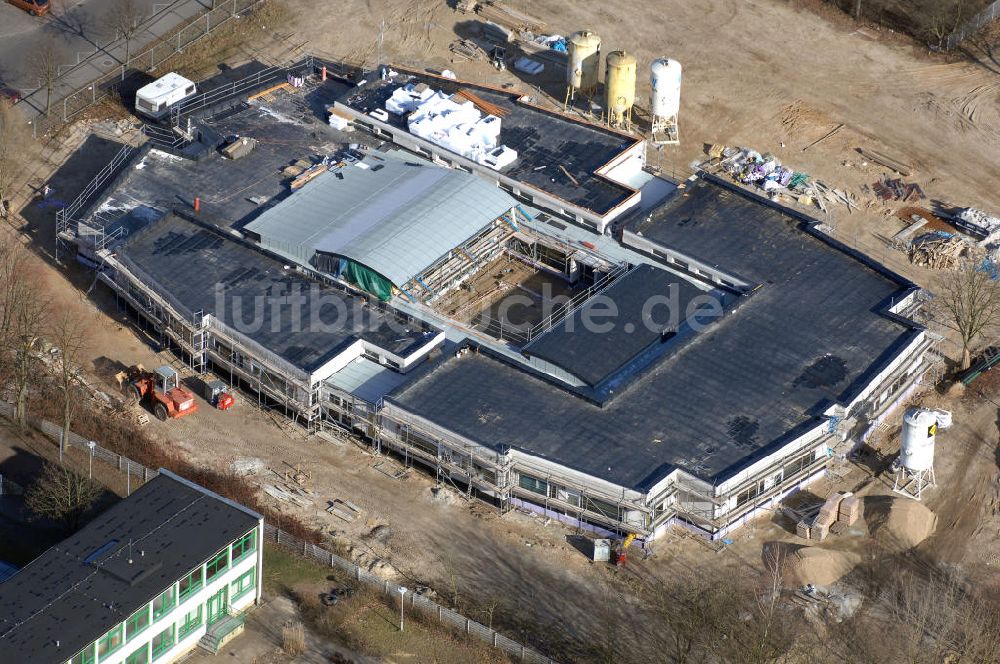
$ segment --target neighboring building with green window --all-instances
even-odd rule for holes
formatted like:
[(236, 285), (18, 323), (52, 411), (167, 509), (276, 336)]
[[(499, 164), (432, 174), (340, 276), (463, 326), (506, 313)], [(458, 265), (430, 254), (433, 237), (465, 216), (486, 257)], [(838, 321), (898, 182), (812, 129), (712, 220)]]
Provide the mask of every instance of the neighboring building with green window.
[(41, 555), (0, 586), (0, 662), (29, 662), (36, 664), (164, 664), (176, 661), (199, 645), (212, 651), (242, 628), (242, 613), (261, 600), (263, 518), (257, 513), (162, 469), (159, 475), (66, 540)]

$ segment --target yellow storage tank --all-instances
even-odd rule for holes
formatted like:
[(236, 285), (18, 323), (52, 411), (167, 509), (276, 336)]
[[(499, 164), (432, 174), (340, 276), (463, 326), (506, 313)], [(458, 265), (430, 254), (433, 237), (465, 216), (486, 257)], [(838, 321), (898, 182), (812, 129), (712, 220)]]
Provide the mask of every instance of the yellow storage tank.
[(605, 89), (606, 93), (606, 110), (609, 125), (620, 127), (628, 127), (631, 122), (631, 111), (635, 101), (637, 68), (637, 61), (634, 56), (623, 51), (613, 51), (607, 55), (606, 64)]
[(567, 85), (574, 91), (579, 91), (587, 95), (591, 94), (596, 90), (599, 80), (599, 74), (601, 39), (597, 34), (584, 30), (572, 34), (568, 41)]

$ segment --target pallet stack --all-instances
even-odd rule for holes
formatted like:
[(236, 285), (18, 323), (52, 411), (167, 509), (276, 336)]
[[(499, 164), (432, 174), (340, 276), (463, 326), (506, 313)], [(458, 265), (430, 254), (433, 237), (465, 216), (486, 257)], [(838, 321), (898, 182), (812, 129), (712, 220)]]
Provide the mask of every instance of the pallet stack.
[(811, 539), (811, 526), (808, 520), (803, 519), (797, 523), (796, 530), (796, 534), (800, 537), (804, 539)]
[(851, 495), (844, 498), (840, 503), (838, 515), (838, 522), (850, 527), (859, 519), (861, 511), (861, 501), (859, 497)]
[(811, 539), (819, 541), (823, 541), (829, 534), (831, 526), (837, 521), (839, 514), (839, 509), (842, 498), (841, 494), (837, 493), (828, 498), (820, 510), (812, 526)]

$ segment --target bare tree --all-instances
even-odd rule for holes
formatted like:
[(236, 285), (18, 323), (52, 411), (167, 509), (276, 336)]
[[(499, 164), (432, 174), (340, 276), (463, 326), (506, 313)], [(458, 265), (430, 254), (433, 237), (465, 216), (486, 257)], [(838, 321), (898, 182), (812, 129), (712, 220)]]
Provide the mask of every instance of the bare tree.
[(13, 382), (15, 397), (15, 419), (22, 428), (27, 426), (27, 399), (30, 388), (35, 379), (35, 363), (34, 354), (47, 319), (48, 307), (46, 298), (40, 291), (39, 284), (41, 280), (37, 264), (29, 257), (27, 250), (15, 239), (9, 237), (0, 242), (0, 348), (7, 350), (0, 355), (0, 377), (6, 383)]
[(25, 492), (25, 504), (36, 516), (50, 518), (64, 523), (69, 530), (77, 530), (83, 516), (99, 497), (102, 491), (101, 487), (95, 482), (65, 465), (46, 463), (41, 474), (31, 487)]
[(937, 306), (941, 314), (940, 321), (943, 325), (958, 333), (962, 344), (961, 370), (968, 369), (971, 364), (971, 355), (973, 346), (979, 337), (1000, 322), (1000, 281), (994, 279), (990, 271), (983, 269), (978, 263), (966, 262), (957, 269), (945, 275), (936, 298)]
[(122, 73), (123, 80), (125, 75), (125, 69), (129, 66), (131, 45), (132, 42), (140, 30), (140, 25), (145, 18), (142, 10), (136, 0), (116, 0), (109, 10), (108, 21), (115, 31), (115, 37), (124, 40), (125, 50)]
[(0, 219), (7, 218), (10, 204), (8, 200), (17, 179), (23, 173), (24, 157), (27, 146), (26, 126), (20, 112), (10, 104), (4, 101), (0, 101)]
[(56, 318), (51, 327), (51, 340), (59, 352), (56, 368), (57, 384), (62, 397), (62, 440), (66, 441), (69, 435), (73, 416), (80, 398), (76, 388), (77, 384), (76, 378), (80, 357), (87, 345), (87, 329), (78, 316), (68, 311), (64, 311)]
[(42, 88), (46, 91), (44, 111), (47, 118), (49, 116), (51, 107), (52, 93), (58, 78), (59, 57), (54, 36), (50, 35), (42, 39), (40, 43), (33, 49), (31, 60), (34, 73), (38, 79)]
[(936, 47), (942, 48), (948, 36), (958, 29), (966, 17), (965, 0), (958, 0), (954, 2), (935, 1), (931, 3), (922, 17), (923, 21), (923, 29), (927, 36), (936, 40)]

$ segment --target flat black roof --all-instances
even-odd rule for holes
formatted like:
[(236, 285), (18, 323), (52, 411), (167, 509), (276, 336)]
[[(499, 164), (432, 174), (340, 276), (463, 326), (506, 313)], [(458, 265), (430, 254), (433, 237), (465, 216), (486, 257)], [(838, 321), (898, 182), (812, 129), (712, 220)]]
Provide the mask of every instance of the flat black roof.
[(196, 126), (207, 142), (221, 144), (228, 136), (237, 135), (258, 139), (258, 144), (252, 152), (237, 160), (224, 159), (217, 150), (211, 150), (199, 160), (187, 159), (158, 149), (151, 143), (138, 152), (112, 185), (108, 194), (97, 201), (103, 219), (114, 219), (141, 204), (164, 212), (177, 207), (193, 207), (195, 197), (199, 197), (200, 217), (222, 227), (241, 228), (271, 204), (290, 195), (287, 183), (290, 179), (281, 170), (298, 160), (317, 162), (324, 156), (343, 148), (346, 135), (333, 129), (321, 120), (323, 112), (315, 107), (325, 101), (330, 103), (347, 86), (329, 80), (323, 86), (302, 93), (280, 96), (267, 105), (251, 106), (241, 103), (231, 109), (198, 120)]
[(737, 309), (692, 339), (679, 351), (665, 356), (603, 408), (556, 383), (485, 352), (445, 358), (425, 368), (388, 397), (391, 402), (446, 429), (489, 446), (510, 446), (615, 483), (643, 491), (676, 467), (709, 481), (725, 479), (821, 421), (823, 411), (834, 402), (848, 401), (920, 331), (912, 324), (884, 310), (913, 287), (910, 283), (858, 257), (815, 232), (805, 219), (718, 183), (698, 179), (635, 226), (646, 238), (755, 280), (761, 286), (741, 299)]
[(651, 345), (670, 342), (687, 319), (708, 300), (719, 302), (723, 293), (703, 290), (680, 276), (648, 264), (641, 264), (619, 278), (608, 287), (575, 310), (566, 320), (522, 348), (523, 353), (555, 364), (594, 387), (614, 377)]
[(132, 495), (104, 512), (74, 535), (51, 548), (0, 585), (0, 662), (63, 663), (223, 548), (258, 525), (260, 516), (206, 491), (162, 473), (135, 491)]
[[(196, 311), (211, 314), (228, 327), (236, 330), (305, 372), (312, 373), (359, 338), (404, 357), (426, 343), (437, 331), (427, 324), (380, 307), (362, 295), (355, 295), (311, 279), (260, 250), (213, 227), (194, 222), (172, 213), (133, 236), (118, 249), (118, 259), (146, 284), (191, 318)], [(224, 304), (224, 311), (217, 310), (219, 304)]]
[[(517, 151), (518, 157), (514, 163), (500, 170), (502, 174), (553, 195), (567, 202), (604, 215), (633, 195), (635, 190), (598, 175), (596, 171), (636, 143), (640, 139), (529, 104), (521, 100), (522, 93), (501, 91), (487, 86), (419, 73), (406, 72), (386, 81), (376, 79), (346, 93), (340, 102), (363, 113), (382, 108), (395, 89), (409, 82), (423, 82), (435, 89), (451, 94), (461, 89), (470, 90), (485, 101), (507, 110), (501, 121), (500, 143)], [(408, 127), (405, 117), (389, 114), (389, 123), (404, 129)], [(573, 177), (567, 176), (563, 168)]]

